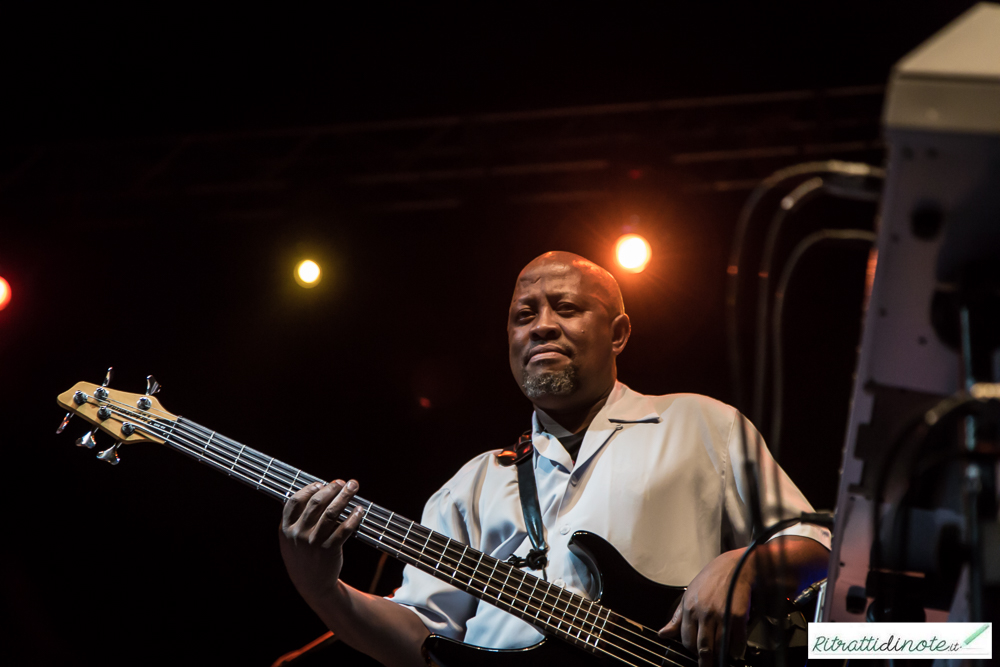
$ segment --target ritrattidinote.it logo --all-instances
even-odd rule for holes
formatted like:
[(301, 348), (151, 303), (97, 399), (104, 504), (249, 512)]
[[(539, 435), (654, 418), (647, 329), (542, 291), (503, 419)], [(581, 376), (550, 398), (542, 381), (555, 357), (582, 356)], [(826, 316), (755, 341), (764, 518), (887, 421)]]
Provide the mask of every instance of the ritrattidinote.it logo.
[(894, 658), (907, 657), (933, 659), (992, 658), (992, 623), (810, 623), (808, 627), (808, 655), (809, 659), (856, 658)]

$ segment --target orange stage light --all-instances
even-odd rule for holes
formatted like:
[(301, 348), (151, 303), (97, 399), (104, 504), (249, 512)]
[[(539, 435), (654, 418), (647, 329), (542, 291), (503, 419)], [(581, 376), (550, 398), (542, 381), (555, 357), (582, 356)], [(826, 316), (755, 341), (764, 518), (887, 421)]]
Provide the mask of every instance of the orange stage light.
[(9, 284), (4, 278), (0, 277), (0, 310), (2, 310), (9, 304), (11, 296), (11, 290)]
[(621, 267), (629, 272), (638, 273), (645, 269), (651, 258), (651, 248), (649, 244), (642, 236), (635, 234), (626, 234), (617, 240), (615, 248), (616, 259)]

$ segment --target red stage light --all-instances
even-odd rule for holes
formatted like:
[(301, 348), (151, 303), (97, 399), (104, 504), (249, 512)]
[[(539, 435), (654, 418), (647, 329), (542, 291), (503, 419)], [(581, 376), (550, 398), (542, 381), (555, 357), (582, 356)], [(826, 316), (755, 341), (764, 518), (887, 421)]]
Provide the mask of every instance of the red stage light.
[(2, 310), (9, 304), (11, 296), (11, 290), (9, 284), (4, 278), (0, 277), (0, 310)]

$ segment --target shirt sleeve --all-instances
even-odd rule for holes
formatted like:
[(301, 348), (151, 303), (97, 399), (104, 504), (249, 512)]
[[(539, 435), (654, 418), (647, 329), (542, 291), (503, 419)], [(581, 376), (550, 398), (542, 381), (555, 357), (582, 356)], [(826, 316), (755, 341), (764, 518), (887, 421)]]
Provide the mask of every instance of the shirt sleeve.
[[(810, 503), (772, 457), (761, 435), (747, 419), (734, 409), (734, 418), (728, 441), (728, 456), (733, 482), (731, 490), (726, 493), (726, 514), (737, 546), (746, 546), (750, 541), (752, 534), (752, 523), (749, 481), (745, 471), (744, 440), (751, 460), (755, 462), (759, 481), (763, 520), (766, 527), (782, 519), (794, 517), (801, 513), (814, 511)], [(828, 529), (810, 524), (799, 523), (779, 532), (772, 538), (784, 535), (792, 535), (810, 538), (831, 549), (831, 534)]]
[[(388, 599), (407, 607), (416, 613), (431, 633), (462, 641), (466, 630), (466, 623), (475, 613), (478, 601), (468, 594), (410, 565), (404, 568), (402, 585)], [(469, 527), (466, 522), (466, 514), (447, 485), (432, 495), (425, 505), (421, 521), (422, 525), (449, 538), (466, 544), (470, 543)]]

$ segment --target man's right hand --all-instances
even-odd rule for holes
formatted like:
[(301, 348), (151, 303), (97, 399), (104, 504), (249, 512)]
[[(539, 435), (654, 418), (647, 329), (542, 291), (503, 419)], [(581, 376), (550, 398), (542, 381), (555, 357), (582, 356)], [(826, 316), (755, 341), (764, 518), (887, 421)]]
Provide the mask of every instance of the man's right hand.
[(360, 506), (342, 523), (338, 523), (339, 517), (357, 490), (358, 484), (353, 480), (346, 483), (337, 480), (326, 485), (320, 483), (310, 484), (293, 495), (285, 504), (280, 529), (280, 546), (283, 559), (291, 579), (299, 593), (314, 608), (324, 600), (335, 599), (340, 592), (338, 581), (343, 562), (343, 544), (357, 528), (365, 512)]

